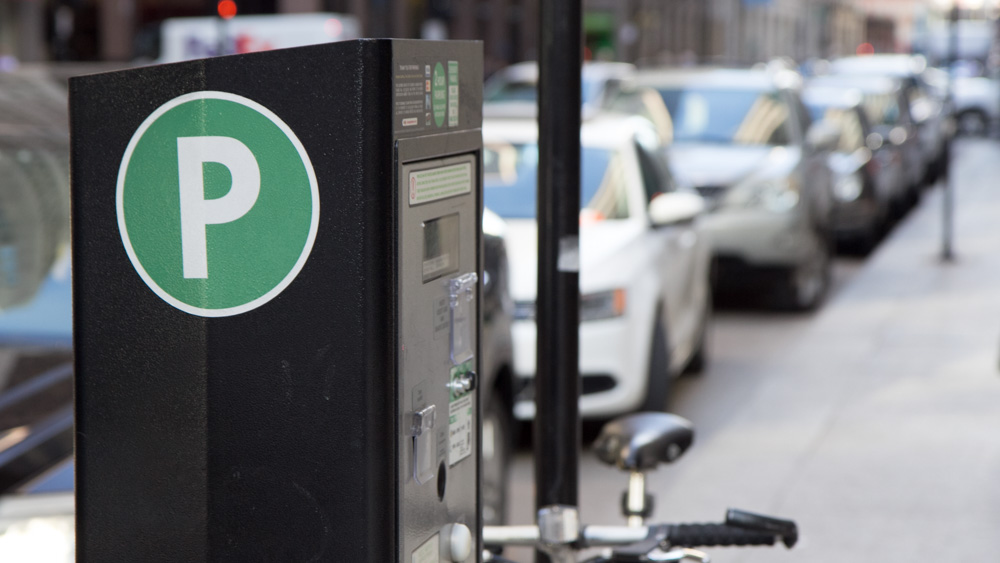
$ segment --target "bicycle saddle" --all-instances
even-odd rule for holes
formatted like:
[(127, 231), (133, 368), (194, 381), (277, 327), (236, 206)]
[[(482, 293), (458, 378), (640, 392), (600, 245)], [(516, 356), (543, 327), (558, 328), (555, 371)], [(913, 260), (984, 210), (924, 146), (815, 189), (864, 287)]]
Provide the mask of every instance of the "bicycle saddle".
[(643, 412), (620, 417), (609, 422), (603, 427), (594, 445), (594, 450), (601, 461), (628, 471), (643, 471), (652, 469), (662, 462), (673, 462), (685, 452), (693, 441), (694, 432), (692, 424), (684, 418), (672, 414), (649, 412)]

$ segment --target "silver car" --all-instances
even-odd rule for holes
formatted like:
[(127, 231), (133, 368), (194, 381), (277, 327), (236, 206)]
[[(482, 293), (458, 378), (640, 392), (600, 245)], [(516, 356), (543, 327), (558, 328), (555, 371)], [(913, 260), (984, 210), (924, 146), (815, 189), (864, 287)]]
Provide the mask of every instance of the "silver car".
[(906, 198), (909, 183), (904, 164), (903, 148), (886, 141), (873, 128), (864, 107), (865, 95), (853, 88), (810, 86), (803, 93), (803, 99), (815, 120), (824, 120), (835, 126), (840, 132), (838, 145), (830, 155), (830, 166), (834, 173), (834, 193), (835, 199), (834, 228), (838, 241), (852, 244), (863, 253), (869, 252), (878, 241), (879, 237), (889, 228), (894, 212)]
[(811, 117), (798, 96), (802, 78), (792, 71), (771, 68), (755, 70), (699, 69), (643, 71), (636, 76), (636, 84), (654, 88), (661, 94), (673, 119), (674, 135), (669, 157), (678, 180), (694, 187), (711, 202), (711, 212), (704, 218), (703, 225), (712, 242), (717, 267), (716, 290), (763, 291), (781, 308), (809, 309), (821, 302), (829, 283), (831, 247), (832, 174), (827, 162), (828, 150), (836, 144), (838, 136), (826, 123), (811, 127)]
[(941, 171), (946, 154), (946, 141), (950, 135), (949, 112), (945, 99), (946, 93), (942, 86), (941, 72), (927, 66), (926, 58), (919, 55), (897, 54), (880, 54), (865, 56), (846, 57), (832, 61), (830, 71), (836, 75), (860, 75), (876, 77), (889, 77), (899, 80), (907, 101), (907, 110), (911, 117), (923, 156), (921, 167), (924, 181), (933, 182)]
[(862, 106), (874, 132), (873, 146), (892, 145), (900, 151), (905, 176), (903, 189), (894, 196), (892, 211), (894, 217), (899, 218), (919, 199), (921, 185), (927, 173), (924, 148), (921, 142), (918, 125), (910, 112), (910, 105), (902, 82), (898, 79), (867, 75), (829, 75), (814, 77), (810, 82), (810, 88), (835, 88), (856, 90), (862, 95)]

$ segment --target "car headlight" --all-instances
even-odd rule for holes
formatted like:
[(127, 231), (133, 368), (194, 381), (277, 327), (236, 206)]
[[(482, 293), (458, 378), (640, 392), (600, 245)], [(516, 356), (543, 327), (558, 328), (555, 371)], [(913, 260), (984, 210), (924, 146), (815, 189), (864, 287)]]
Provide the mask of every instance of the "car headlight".
[(724, 202), (727, 207), (756, 208), (762, 208), (775, 213), (782, 213), (791, 210), (799, 203), (799, 191), (797, 183), (787, 177), (764, 180), (759, 180), (740, 186), (734, 187)]
[(834, 195), (839, 201), (846, 202), (854, 201), (860, 197), (863, 189), (863, 181), (859, 174), (853, 173), (839, 177), (834, 186)]
[(580, 296), (580, 321), (582, 322), (613, 318), (623, 315), (625, 311), (626, 299), (626, 293), (624, 289), (617, 289)]
[[(626, 301), (626, 292), (623, 288), (583, 295), (580, 298), (580, 321), (585, 322), (613, 318), (621, 316), (625, 313)], [(535, 302), (519, 301), (515, 303), (513, 316), (515, 320), (535, 320)]]

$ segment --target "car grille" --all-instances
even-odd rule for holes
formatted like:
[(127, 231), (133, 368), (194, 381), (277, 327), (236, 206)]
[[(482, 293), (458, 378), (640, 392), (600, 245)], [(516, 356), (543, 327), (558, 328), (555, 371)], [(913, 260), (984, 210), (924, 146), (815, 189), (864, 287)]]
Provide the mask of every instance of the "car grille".
[[(581, 395), (586, 395), (598, 393), (614, 389), (617, 385), (617, 381), (613, 376), (606, 374), (583, 374), (581, 377)], [(517, 401), (534, 401), (534, 377), (519, 377), (516, 383), (515, 396)]]

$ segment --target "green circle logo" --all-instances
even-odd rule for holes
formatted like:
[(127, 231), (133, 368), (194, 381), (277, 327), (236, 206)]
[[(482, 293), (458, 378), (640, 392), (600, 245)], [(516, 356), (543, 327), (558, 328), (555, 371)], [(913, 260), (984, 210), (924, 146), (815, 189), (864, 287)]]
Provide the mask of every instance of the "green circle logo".
[(447, 92), (446, 77), (444, 69), (441, 63), (437, 63), (434, 68), (432, 78), (432, 104), (435, 123), (437, 127), (441, 127), (444, 122), (447, 104)]
[(206, 317), (230, 316), (250, 311), (272, 300), (292, 282), (308, 258), (315, 239), (319, 220), (319, 194), (315, 174), (305, 149), (289, 127), (268, 109), (247, 98), (224, 92), (204, 91), (185, 94), (160, 106), (140, 126), (128, 144), (118, 174), (116, 199), (118, 224), (124, 247), (138, 274), (154, 293), (171, 305), (190, 314)]

